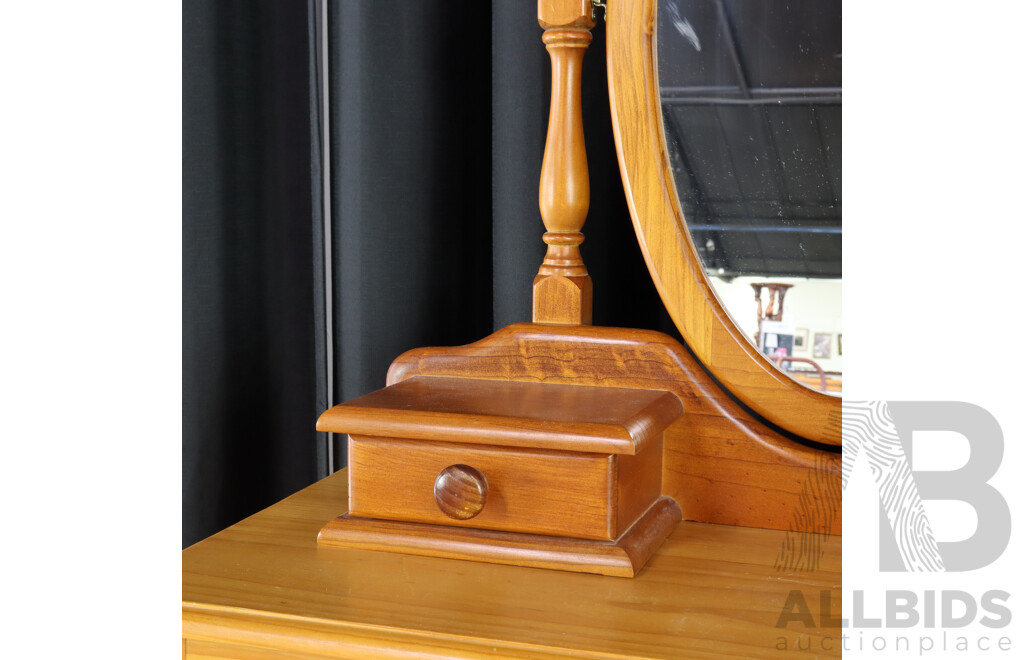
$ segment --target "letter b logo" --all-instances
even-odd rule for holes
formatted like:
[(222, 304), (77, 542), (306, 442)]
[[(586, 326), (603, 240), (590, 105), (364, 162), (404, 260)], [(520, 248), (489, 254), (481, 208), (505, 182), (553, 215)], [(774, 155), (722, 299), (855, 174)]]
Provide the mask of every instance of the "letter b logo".
[[(992, 415), (976, 405), (959, 402), (843, 402), (844, 447), (843, 483), (844, 489), (858, 455), (864, 452), (879, 490), (880, 502), (880, 570), (887, 571), (968, 571), (988, 566), (999, 557), (1008, 545), (1011, 523), (1009, 507), (1001, 494), (987, 482), (996, 472), (1004, 455), (1002, 430)], [(963, 467), (949, 471), (912, 471), (912, 436), (915, 431), (949, 431), (961, 434), (970, 444), (970, 457)], [(954, 500), (967, 503), (976, 511), (977, 530), (970, 538), (955, 542), (936, 542), (922, 502), (928, 500)]]

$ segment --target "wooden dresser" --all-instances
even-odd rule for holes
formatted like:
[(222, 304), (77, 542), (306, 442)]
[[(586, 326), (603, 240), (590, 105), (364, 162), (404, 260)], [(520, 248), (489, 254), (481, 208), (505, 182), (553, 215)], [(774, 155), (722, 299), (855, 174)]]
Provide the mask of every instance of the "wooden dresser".
[[(657, 79), (653, 46), (654, 0), (608, 2), (609, 82), (617, 142), (631, 214), (655, 282), (689, 348), (654, 331), (591, 327), (593, 286), (580, 253), (590, 193), (579, 103), (580, 66), (598, 10), (591, 0), (538, 0), (538, 18), (552, 62), (551, 114), (539, 195), (547, 253), (534, 281), (533, 323), (513, 324), (468, 346), (413, 349), (392, 362), (386, 389), (334, 407), (321, 417), (321, 430), (349, 434), (351, 476), (344, 470), (183, 551), (183, 654), (184, 658), (523, 657), (682, 658), (837, 656), (841, 653), (841, 503), (841, 401), (791, 381), (739, 334), (711, 292), (679, 211), (661, 137), (659, 109), (646, 88)], [(616, 567), (601, 559), (614, 550)]]
[[(813, 656), (838, 656), (842, 647), (839, 628), (808, 628), (794, 618), (785, 628), (775, 627), (794, 590), (799, 590), (817, 625), (822, 622), (822, 591), (828, 615), (839, 617), (841, 594), (841, 537), (688, 522), (681, 523), (637, 577), (629, 579), (380, 552), (317, 546), (319, 529), (342, 510), (347, 499), (347, 475), (344, 470), (183, 551), (183, 656), (187, 658), (520, 657), (745, 658), (782, 656), (796, 651)], [(802, 542), (820, 548), (820, 558), (812, 568), (775, 568), (786, 548)]]

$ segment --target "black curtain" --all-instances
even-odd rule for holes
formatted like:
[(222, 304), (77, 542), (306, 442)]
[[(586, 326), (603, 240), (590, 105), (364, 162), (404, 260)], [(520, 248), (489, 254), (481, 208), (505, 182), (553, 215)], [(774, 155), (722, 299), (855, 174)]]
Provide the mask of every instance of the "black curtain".
[(188, 545), (305, 486), (317, 477), (317, 448), (311, 424), (317, 412), (314, 346), (314, 211), (320, 204), (311, 162), (311, 122), (315, 116), (310, 101), (310, 23), (306, 4), (243, 0), (186, 0), (183, 6), (183, 544)]
[[(507, 324), (530, 319), (532, 279), (543, 256), (537, 189), (547, 121), (550, 75), (534, 3), (387, 0), (330, 2), (324, 17), (318, 1), (186, 0), (183, 7), (183, 214), (183, 542), (186, 546), (301, 488), (329, 471), (327, 443), (312, 427), (323, 408), (383, 386), (388, 365), (400, 352), (423, 345), (453, 345), (474, 341)], [(643, 262), (624, 200), (612, 135), (606, 83), (604, 27), (599, 24), (584, 63), (584, 116), (592, 195), (583, 254), (595, 283), (594, 322), (603, 325), (653, 328), (674, 333)], [(327, 35), (327, 85), (321, 88), (320, 30)], [(343, 445), (334, 443), (334, 468), (344, 465)], [(327, 153), (329, 187), (322, 187), (321, 157)], [(321, 141), (325, 121), (331, 139)], [(325, 93), (329, 114), (320, 113)]]

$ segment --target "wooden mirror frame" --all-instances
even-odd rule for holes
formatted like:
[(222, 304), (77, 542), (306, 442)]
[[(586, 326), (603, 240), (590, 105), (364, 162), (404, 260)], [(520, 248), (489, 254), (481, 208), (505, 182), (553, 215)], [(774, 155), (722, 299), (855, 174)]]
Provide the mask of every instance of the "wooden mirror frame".
[(829, 396), (794, 381), (778, 369), (745, 338), (729, 316), (711, 285), (683, 217), (666, 146), (657, 69), (657, 0), (610, 0), (607, 4), (607, 67), (613, 129), (621, 175), (634, 229), (649, 270), (665, 306), (688, 346), (719, 382), (748, 407), (778, 427), (811, 441), (841, 446), (841, 397)]

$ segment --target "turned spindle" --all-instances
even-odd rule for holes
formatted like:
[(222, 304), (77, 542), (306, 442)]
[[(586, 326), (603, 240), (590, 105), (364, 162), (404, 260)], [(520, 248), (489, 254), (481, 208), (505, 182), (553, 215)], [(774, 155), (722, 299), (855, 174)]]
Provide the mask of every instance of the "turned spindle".
[(592, 0), (538, 0), (538, 23), (545, 29), (543, 40), (550, 55), (552, 70), (551, 105), (539, 191), (539, 206), (546, 232), (542, 238), (549, 248), (533, 284), (533, 322), (587, 326), (592, 320), (592, 282), (580, 254), (580, 245), (585, 237), (581, 232), (589, 207), (589, 179), (582, 124), (581, 95), (581, 70), (583, 57), (592, 37), (589, 30), (594, 26)]
[[(757, 307), (757, 325), (758, 329), (754, 336), (756, 344), (760, 345), (760, 326), (763, 321), (782, 321), (784, 299), (787, 291), (793, 284), (767, 283), (759, 282), (751, 283)], [(761, 290), (766, 287), (770, 293), (767, 308), (762, 308)], [(778, 309), (774, 308), (778, 301)]]

